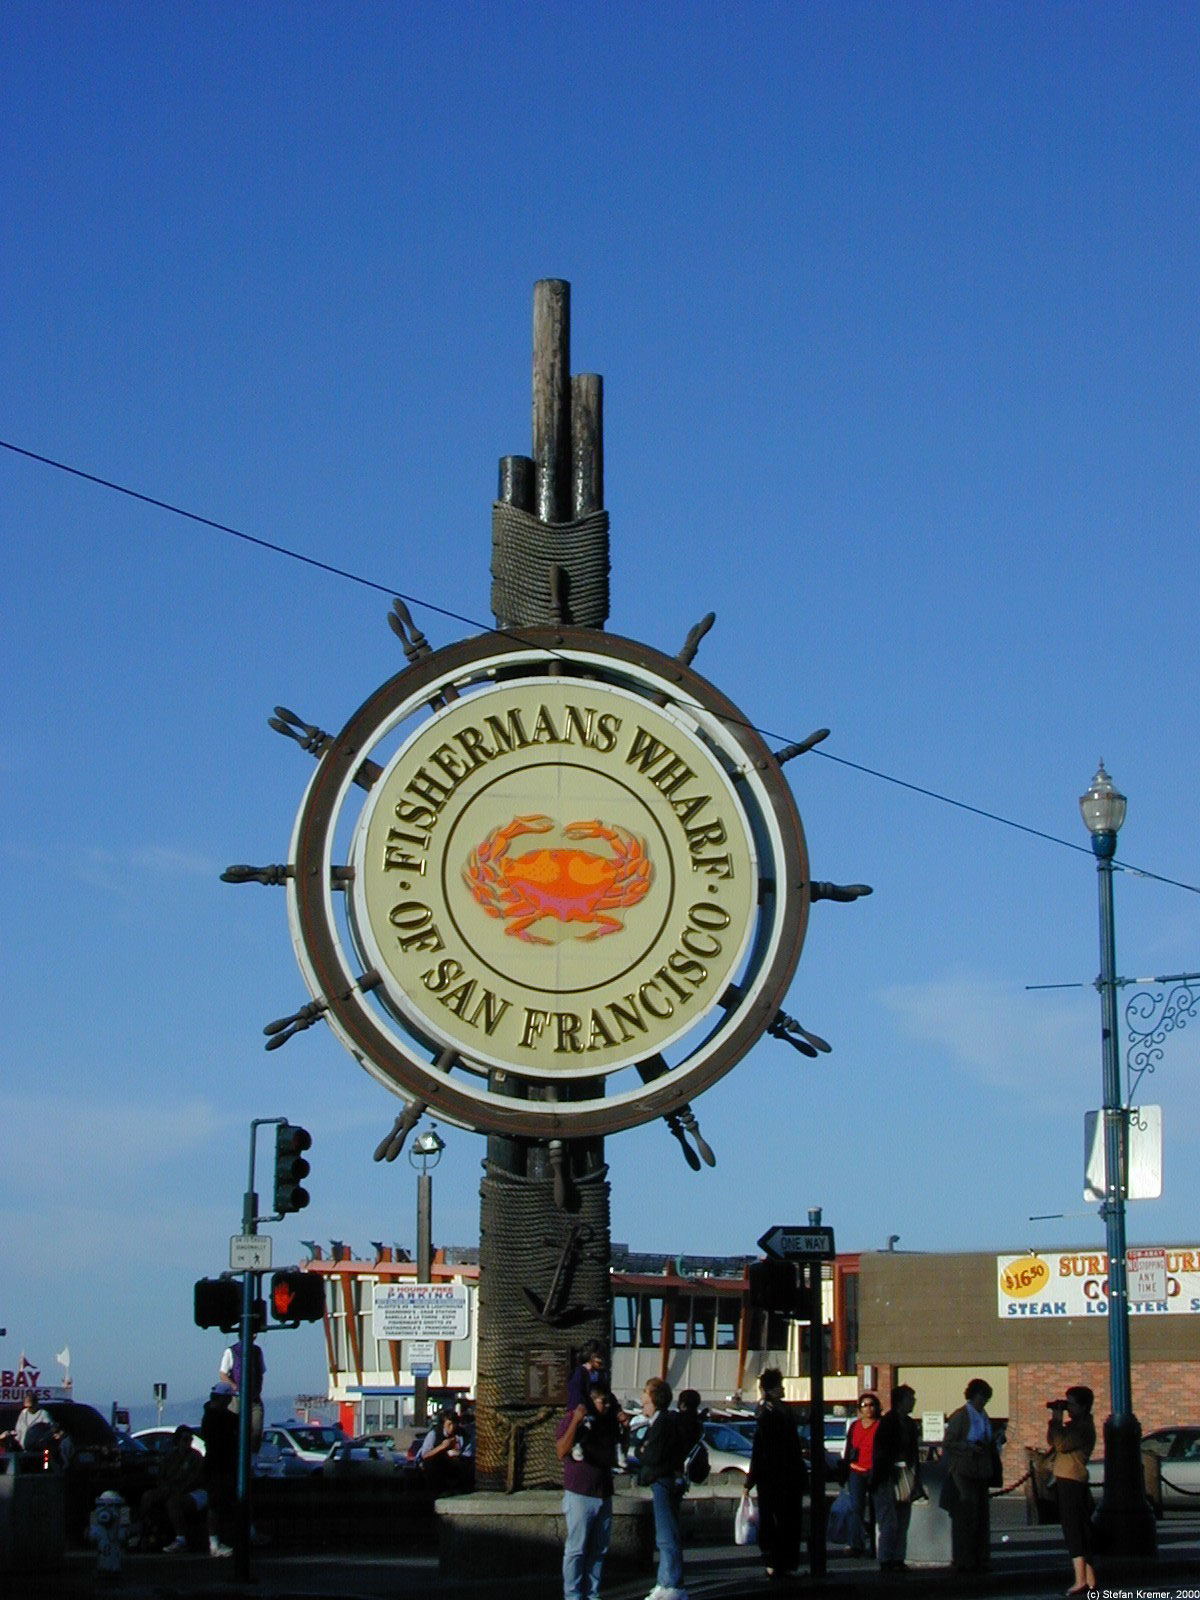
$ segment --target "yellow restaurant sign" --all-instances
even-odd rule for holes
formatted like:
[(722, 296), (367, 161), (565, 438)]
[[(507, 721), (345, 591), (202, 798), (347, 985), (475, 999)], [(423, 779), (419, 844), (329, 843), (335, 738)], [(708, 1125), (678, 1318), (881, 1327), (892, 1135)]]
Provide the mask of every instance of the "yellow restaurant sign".
[[(998, 1256), (997, 1261), (998, 1315), (1004, 1319), (1043, 1317), (1107, 1317), (1108, 1256), (1103, 1250)], [(1161, 1299), (1129, 1302), (1129, 1313), (1140, 1315), (1200, 1314), (1200, 1247), (1168, 1247), (1164, 1250), (1166, 1270), (1166, 1295)], [(1127, 1257), (1143, 1253), (1130, 1250)]]

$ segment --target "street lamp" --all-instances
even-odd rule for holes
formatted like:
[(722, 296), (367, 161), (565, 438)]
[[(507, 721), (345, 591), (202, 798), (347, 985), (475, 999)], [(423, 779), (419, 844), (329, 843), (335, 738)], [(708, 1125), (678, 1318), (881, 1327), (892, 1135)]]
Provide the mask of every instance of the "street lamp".
[(1140, 1451), (1141, 1428), (1132, 1406), (1129, 1354), (1125, 1224), (1125, 1155), (1128, 1121), (1120, 1090), (1114, 920), (1112, 876), (1117, 834), (1125, 818), (1126, 798), (1115, 788), (1101, 761), (1088, 789), (1078, 802), (1097, 860), (1099, 895), (1100, 973), (1096, 986), (1101, 996), (1105, 1194), (1101, 1212), (1105, 1220), (1108, 1267), (1107, 1295), (1111, 1412), (1104, 1425), (1104, 1490), (1096, 1520), (1107, 1549), (1120, 1554), (1148, 1554), (1155, 1550), (1154, 1520), (1145, 1497)]
[[(417, 1282), (424, 1284), (431, 1283), (432, 1227), (432, 1178), (429, 1170), (437, 1164), (446, 1145), (432, 1124), (416, 1138), (409, 1150), (409, 1161), (415, 1167), (419, 1167), (417, 1217)], [(414, 1425), (423, 1428), (428, 1420), (428, 1373), (414, 1373)]]

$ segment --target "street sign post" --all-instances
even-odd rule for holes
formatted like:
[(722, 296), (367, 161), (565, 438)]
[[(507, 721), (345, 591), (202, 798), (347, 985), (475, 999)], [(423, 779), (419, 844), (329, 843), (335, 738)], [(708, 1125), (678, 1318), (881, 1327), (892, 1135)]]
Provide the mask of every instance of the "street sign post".
[(833, 1259), (835, 1255), (833, 1228), (813, 1225), (801, 1226), (775, 1225), (756, 1242), (767, 1255), (786, 1260)]
[[(809, 1325), (810, 1387), (809, 1422), (812, 1473), (811, 1480), (812, 1504), (824, 1505), (825, 1491), (824, 1414), (824, 1336), (821, 1262), (835, 1258), (833, 1228), (821, 1225), (821, 1207), (811, 1208), (807, 1225), (774, 1225), (756, 1241), (768, 1258), (795, 1263), (801, 1304), (806, 1307)], [(810, 1570), (815, 1579), (825, 1576), (827, 1562), (824, 1517), (814, 1518), (810, 1532)]]

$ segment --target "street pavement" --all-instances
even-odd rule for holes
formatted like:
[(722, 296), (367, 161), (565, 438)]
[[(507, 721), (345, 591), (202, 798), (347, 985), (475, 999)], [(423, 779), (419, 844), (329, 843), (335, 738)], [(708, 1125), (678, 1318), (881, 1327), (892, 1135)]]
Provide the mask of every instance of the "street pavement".
[[(556, 1575), (496, 1571), (485, 1578), (451, 1580), (441, 1577), (432, 1547), (401, 1551), (296, 1552), (254, 1549), (249, 1583), (237, 1582), (231, 1561), (201, 1555), (127, 1554), (119, 1577), (98, 1577), (94, 1552), (71, 1551), (59, 1572), (0, 1575), (2, 1600), (92, 1600), (93, 1596), (119, 1596), (126, 1600), (227, 1600), (232, 1595), (274, 1600), (319, 1596), (339, 1600), (557, 1600), (562, 1586)], [(917, 1568), (898, 1576), (881, 1574), (873, 1562), (832, 1554), (827, 1575), (819, 1581), (804, 1573), (788, 1583), (767, 1583), (755, 1551), (728, 1544), (691, 1546), (685, 1550), (685, 1581), (691, 1600), (767, 1600), (767, 1596), (851, 1596), (865, 1591), (884, 1600), (998, 1595), (1011, 1600), (1064, 1594), (1072, 1574), (1057, 1526), (1027, 1527), (1022, 1499), (1015, 1497), (993, 1502), (992, 1569), (971, 1582), (942, 1568)], [(1100, 1600), (1200, 1600), (1200, 1512), (1168, 1514), (1160, 1524), (1157, 1560), (1131, 1563), (1097, 1560)], [(654, 1583), (652, 1571), (640, 1577), (617, 1575), (603, 1585), (603, 1600), (642, 1600)]]

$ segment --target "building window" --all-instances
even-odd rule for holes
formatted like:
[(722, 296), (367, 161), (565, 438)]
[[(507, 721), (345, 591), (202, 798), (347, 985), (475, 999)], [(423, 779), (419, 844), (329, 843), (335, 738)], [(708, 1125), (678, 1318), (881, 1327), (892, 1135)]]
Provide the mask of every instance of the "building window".
[(615, 1295), (613, 1303), (613, 1347), (632, 1347), (636, 1343), (638, 1299), (635, 1295)]
[(696, 1349), (709, 1349), (713, 1346), (716, 1303), (712, 1297), (694, 1297), (692, 1303), (692, 1330), (691, 1339), (692, 1347)]
[(671, 1349), (685, 1350), (690, 1347), (690, 1318), (691, 1300), (689, 1296), (671, 1301)]
[(738, 1331), (740, 1312), (740, 1302), (722, 1299), (717, 1302), (716, 1319), (716, 1349), (736, 1349), (738, 1345)]
[(656, 1347), (660, 1344), (664, 1301), (661, 1297), (649, 1295), (640, 1296), (640, 1333), (639, 1344), (644, 1348), (649, 1346)]

